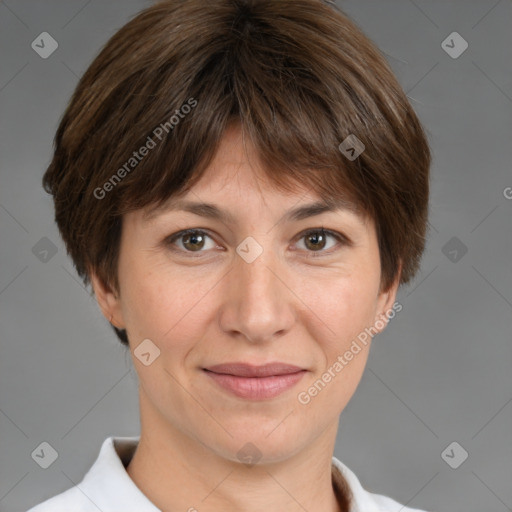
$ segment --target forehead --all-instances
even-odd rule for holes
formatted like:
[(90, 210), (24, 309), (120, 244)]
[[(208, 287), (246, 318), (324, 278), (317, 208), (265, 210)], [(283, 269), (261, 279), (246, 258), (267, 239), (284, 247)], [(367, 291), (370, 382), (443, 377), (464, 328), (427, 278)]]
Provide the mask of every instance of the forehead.
[(226, 129), (213, 158), (198, 181), (185, 193), (174, 195), (159, 205), (151, 205), (144, 209), (143, 219), (149, 221), (161, 214), (170, 211), (184, 211), (232, 224), (236, 223), (237, 212), (224, 207), (231, 202), (237, 206), (248, 207), (255, 196), (259, 196), (265, 203), (289, 206), (284, 219), (291, 221), (299, 221), (312, 216), (335, 211), (346, 211), (365, 218), (360, 207), (348, 197), (337, 193), (335, 197), (323, 197), (291, 178), (285, 190), (279, 190), (266, 174), (255, 149), (244, 136), (238, 125), (231, 125)]

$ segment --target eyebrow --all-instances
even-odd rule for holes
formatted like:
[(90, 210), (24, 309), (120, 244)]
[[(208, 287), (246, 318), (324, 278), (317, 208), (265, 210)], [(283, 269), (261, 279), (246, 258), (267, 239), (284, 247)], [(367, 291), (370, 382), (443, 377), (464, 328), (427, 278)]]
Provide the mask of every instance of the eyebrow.
[[(202, 202), (197, 202), (180, 199), (173, 202), (163, 207), (157, 208), (147, 212), (144, 216), (145, 220), (150, 220), (159, 214), (162, 210), (169, 211), (185, 211), (202, 217), (220, 221), (227, 224), (235, 224), (236, 220), (234, 215), (228, 211), (220, 208), (216, 205), (212, 203)], [(319, 201), (294, 208), (285, 213), (283, 219), (286, 221), (299, 221), (328, 212), (334, 212), (340, 210), (358, 212), (358, 210), (352, 202), (338, 199), (338, 200)]]

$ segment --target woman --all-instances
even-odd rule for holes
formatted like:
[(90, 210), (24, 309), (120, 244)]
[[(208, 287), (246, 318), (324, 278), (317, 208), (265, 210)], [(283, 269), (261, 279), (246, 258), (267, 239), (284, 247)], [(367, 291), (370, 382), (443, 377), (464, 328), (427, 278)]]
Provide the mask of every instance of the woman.
[(57, 224), (79, 275), (92, 289), (100, 307), (121, 342), (130, 349), (139, 380), (141, 438), (108, 437), (95, 463), (79, 485), (34, 507), (31, 511), (262, 511), (414, 511), (387, 497), (366, 491), (353, 472), (333, 455), (339, 416), (354, 393), (362, 375), (372, 338), (402, 306), (395, 301), (397, 288), (415, 276), (424, 247), (428, 208), (429, 145), (418, 119), (381, 53), (341, 11), (321, 0), (167, 0), (144, 10), (113, 36), (83, 76), (57, 129), (54, 157), (44, 177), (44, 188), (54, 196)]

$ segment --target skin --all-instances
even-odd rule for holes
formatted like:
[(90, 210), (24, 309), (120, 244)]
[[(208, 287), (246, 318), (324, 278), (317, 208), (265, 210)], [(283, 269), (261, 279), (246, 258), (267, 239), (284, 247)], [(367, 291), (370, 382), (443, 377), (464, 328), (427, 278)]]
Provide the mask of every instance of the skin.
[[(276, 512), (289, 511), (340, 511), (331, 483), (331, 463), (338, 426), (338, 418), (355, 391), (365, 368), (370, 342), (307, 404), (299, 403), (297, 393), (308, 389), (350, 346), (357, 335), (383, 317), (395, 301), (399, 278), (387, 292), (380, 291), (381, 270), (374, 222), (347, 210), (336, 210), (298, 221), (284, 221), (283, 216), (290, 209), (322, 198), (298, 185), (295, 194), (279, 191), (264, 179), (257, 157), (236, 126), (227, 130), (215, 158), (200, 181), (183, 198), (212, 203), (234, 214), (233, 225), (181, 211), (165, 210), (149, 221), (141, 209), (124, 216), (119, 263), (119, 294), (102, 284), (93, 272), (91, 281), (102, 312), (117, 327), (127, 329), (134, 366), (138, 374), (142, 438), (127, 471), (134, 483), (161, 510)], [(252, 401), (239, 398), (220, 388), (201, 368), (234, 361), (262, 364), (278, 361), (296, 365), (308, 370), (296, 386), (272, 399)], [(264, 250), (252, 263), (245, 262), (235, 250), (248, 235), (254, 238)], [(160, 355), (147, 367), (132, 352), (147, 337), (160, 349)], [(249, 441), (261, 452), (261, 459), (251, 467), (241, 463), (236, 453)], [(346, 236), (351, 243), (343, 243), (328, 235), (325, 241), (304, 235), (304, 231), (323, 227)], [(169, 236), (188, 228), (207, 230), (207, 237), (187, 241), (186, 236), (165, 244)]]

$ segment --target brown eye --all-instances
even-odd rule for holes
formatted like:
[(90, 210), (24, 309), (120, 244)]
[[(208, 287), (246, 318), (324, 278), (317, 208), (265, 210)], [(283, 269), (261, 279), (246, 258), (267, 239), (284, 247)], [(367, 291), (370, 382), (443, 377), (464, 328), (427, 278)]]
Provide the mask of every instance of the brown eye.
[(306, 241), (305, 245), (308, 249), (315, 250), (320, 250), (324, 248), (326, 244), (326, 234), (322, 231), (315, 231), (311, 232), (304, 237)]
[(182, 236), (182, 242), (184, 247), (193, 251), (201, 250), (203, 248), (205, 240), (203, 235), (199, 233), (200, 234), (194, 233), (188, 233)]
[[(198, 253), (198, 256), (216, 247), (214, 240), (208, 233), (203, 230), (197, 229), (190, 229), (181, 231), (170, 236), (164, 242), (171, 250), (183, 253)], [(338, 242), (338, 245), (350, 245), (350, 241), (342, 234), (321, 228), (322, 229), (312, 229), (300, 235), (299, 241), (304, 240), (304, 247), (302, 249), (312, 257), (328, 255), (336, 250), (336, 243), (329, 242), (330, 239)], [(208, 246), (208, 240), (210, 240), (210, 246)]]
[(323, 229), (314, 229), (302, 234), (299, 240), (304, 240), (305, 251), (312, 253), (320, 253), (318, 254), (311, 254), (311, 256), (316, 256), (327, 255), (333, 253), (329, 249), (333, 248), (337, 244), (331, 244), (329, 247), (329, 239), (333, 239), (342, 245), (349, 245), (349, 241), (342, 234)]
[[(185, 230), (171, 236), (166, 242), (167, 245), (176, 245), (176, 241), (181, 241), (181, 247), (178, 246), (179, 249), (188, 252), (202, 252), (205, 247), (207, 239), (212, 239), (208, 234), (201, 230)], [(207, 247), (208, 249), (213, 247)]]

